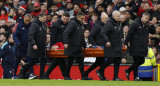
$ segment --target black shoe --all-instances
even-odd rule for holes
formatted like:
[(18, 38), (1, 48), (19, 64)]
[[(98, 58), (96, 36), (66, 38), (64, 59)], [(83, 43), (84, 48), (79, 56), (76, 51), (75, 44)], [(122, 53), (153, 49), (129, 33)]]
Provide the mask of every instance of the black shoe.
[(123, 81), (123, 80), (118, 78), (114, 78), (113, 81)]
[(25, 79), (25, 73), (22, 71), (20, 71), (18, 78), (21, 79)]
[(64, 77), (64, 80), (74, 80), (69, 77)]
[(129, 78), (129, 74), (127, 69), (125, 69), (126, 78), (129, 80), (131, 80)]
[(96, 70), (96, 74), (97, 73), (99, 78), (101, 79), (99, 80), (107, 80), (108, 82), (108, 79), (106, 79), (100, 70)]
[(142, 80), (138, 77), (137, 77), (133, 80), (136, 81), (144, 81)]
[(86, 77), (82, 77), (81, 80), (92, 80), (94, 78)]

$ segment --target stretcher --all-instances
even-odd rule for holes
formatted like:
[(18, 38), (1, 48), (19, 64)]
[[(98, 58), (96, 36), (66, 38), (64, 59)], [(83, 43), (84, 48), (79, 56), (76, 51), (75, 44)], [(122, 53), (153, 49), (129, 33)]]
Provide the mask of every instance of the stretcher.
[[(104, 57), (104, 52), (103, 48), (98, 48), (100, 47), (96, 48), (88, 48), (83, 50), (83, 56), (86, 57)], [(64, 49), (59, 49), (57, 50), (48, 50), (47, 53), (48, 57), (53, 57), (51, 58), (60, 57), (68, 57), (64, 55)], [(123, 48), (123, 52), (128, 49), (124, 47)]]

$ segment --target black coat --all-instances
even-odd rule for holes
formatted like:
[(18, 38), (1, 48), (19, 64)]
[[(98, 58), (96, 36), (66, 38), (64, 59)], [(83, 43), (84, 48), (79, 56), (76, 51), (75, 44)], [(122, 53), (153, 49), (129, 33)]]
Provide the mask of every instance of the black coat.
[(92, 29), (88, 38), (90, 43), (95, 46), (95, 45), (102, 46), (104, 45), (102, 44), (104, 44), (102, 35), (100, 35), (101, 29), (103, 28), (104, 24), (100, 21), (94, 25)]
[[(29, 57), (36, 58), (45, 58), (46, 56), (46, 36), (47, 28), (46, 24), (41, 22), (40, 20), (36, 18), (32, 23), (31, 26), (28, 36), (28, 49), (27, 54)], [(37, 45), (38, 49), (39, 50), (34, 50), (33, 47), (33, 45)]]
[(74, 19), (70, 21), (65, 30), (63, 34), (64, 38), (63, 36), (64, 42), (66, 44), (68, 44), (68, 48), (66, 50), (65, 48), (64, 54), (68, 56), (77, 57), (83, 57), (82, 47), (83, 47), (87, 46), (85, 45), (84, 36), (84, 32), (83, 34), (84, 27), (81, 23), (81, 22), (78, 21), (77, 18), (74, 18)]
[(131, 24), (130, 28), (125, 41), (125, 45), (129, 44), (127, 43), (130, 42), (130, 44), (129, 53), (133, 56), (143, 56), (143, 57), (147, 56), (148, 50), (148, 44), (149, 34), (149, 30), (150, 26), (147, 25), (143, 26), (141, 21), (142, 20), (138, 19), (136, 21)]
[[(108, 20), (105, 25), (102, 29), (101, 31), (101, 35), (103, 36), (105, 44), (104, 45), (104, 56), (107, 57), (121, 57), (122, 55), (122, 48), (121, 37), (122, 39), (121, 34), (121, 30), (122, 28), (120, 27), (120, 23), (115, 21), (112, 17), (111, 19)], [(110, 42), (111, 46), (110, 47), (106, 47), (106, 43), (109, 42)]]
[(63, 33), (67, 25), (68, 24), (65, 24), (61, 21), (63, 20), (59, 20), (53, 24), (51, 28), (51, 35), (50, 33), (51, 37), (51, 46), (59, 42), (65, 43), (63, 41)]
[(23, 20), (21, 21), (20, 21), (17, 27), (18, 28), (14, 28), (17, 30), (13, 33), (13, 37), (14, 41), (16, 44), (14, 48), (14, 53), (16, 57), (26, 57), (27, 55), (28, 42), (27, 38), (28, 40), (28, 35), (30, 28), (31, 24), (27, 25), (28, 26), (25, 25)]

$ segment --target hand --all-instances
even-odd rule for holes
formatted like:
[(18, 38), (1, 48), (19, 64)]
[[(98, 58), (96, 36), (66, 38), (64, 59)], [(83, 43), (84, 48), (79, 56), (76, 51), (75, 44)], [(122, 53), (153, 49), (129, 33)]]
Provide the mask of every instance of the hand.
[(126, 59), (122, 59), (121, 61), (124, 65), (126, 63)]
[(38, 49), (36, 44), (35, 46), (34, 44), (33, 49), (36, 50)]
[(106, 45), (106, 47), (110, 47), (111, 46), (110, 42), (107, 42)]
[(24, 67), (25, 63), (22, 59), (21, 61), (21, 62)]
[(68, 48), (68, 44), (64, 44), (64, 48), (67, 49)]

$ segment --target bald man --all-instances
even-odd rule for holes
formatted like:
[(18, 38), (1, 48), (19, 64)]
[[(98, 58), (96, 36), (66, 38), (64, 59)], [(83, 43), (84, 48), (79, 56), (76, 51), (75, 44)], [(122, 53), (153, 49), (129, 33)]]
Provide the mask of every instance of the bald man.
[(108, 60), (104, 62), (100, 67), (101, 68), (96, 71), (100, 79), (102, 79), (106, 76), (104, 76), (104, 72), (105, 68), (109, 66), (112, 63), (114, 63), (114, 76), (113, 80), (117, 81), (121, 81), (123, 80), (118, 78), (119, 66), (121, 61), (122, 51), (121, 35), (120, 19), (120, 13), (119, 11), (115, 11), (112, 13), (112, 17), (114, 18), (110, 18), (106, 23), (102, 29), (100, 34), (102, 35), (104, 43), (104, 57), (108, 58), (106, 59)]
[[(104, 12), (102, 12), (100, 21), (96, 23), (95, 24), (92, 30), (91, 31), (90, 35), (89, 36), (89, 41), (94, 47), (95, 48), (99, 46), (102, 47), (103, 45), (103, 39), (101, 35), (100, 34), (101, 30), (106, 22), (108, 18), (108, 15)], [(94, 64), (85, 72), (87, 76), (92, 70), (93, 70), (99, 66), (103, 63), (105, 62), (105, 58), (103, 57), (99, 57), (97, 58), (96, 59), (96, 60)], [(107, 80), (104, 78), (102, 79), (100, 80)]]

